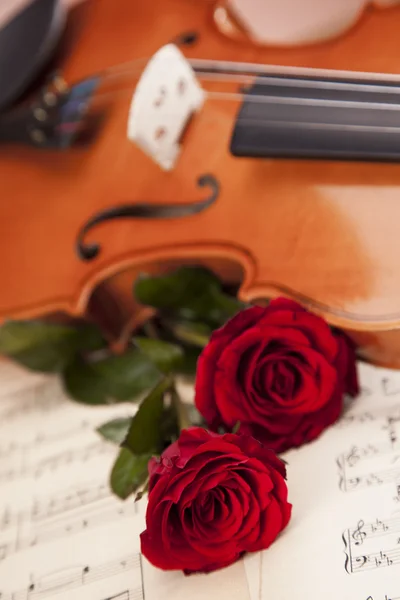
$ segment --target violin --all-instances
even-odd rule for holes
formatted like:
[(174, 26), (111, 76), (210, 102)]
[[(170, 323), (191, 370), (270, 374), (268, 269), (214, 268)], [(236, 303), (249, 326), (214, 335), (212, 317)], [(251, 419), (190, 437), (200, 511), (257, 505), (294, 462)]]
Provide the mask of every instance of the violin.
[(160, 272), (183, 263), (202, 264), (215, 270), (226, 281), (237, 283), (241, 300), (258, 303), (281, 294), (298, 301), (354, 337), (363, 359), (398, 368), (400, 364), (400, 111), (400, 59), (398, 55), (399, 6), (370, 10), (344, 35), (320, 44), (288, 48), (261, 46), (243, 38), (227, 37), (216, 24), (214, 2), (202, 0), (90, 0), (72, 9), (58, 51), (42, 83), (3, 111), (0, 120), (0, 174), (2, 197), (0, 209), (0, 272), (1, 278), (0, 319), (22, 319), (60, 312), (76, 317), (107, 296), (127, 320), (138, 307), (131, 298), (133, 279), (142, 271)]

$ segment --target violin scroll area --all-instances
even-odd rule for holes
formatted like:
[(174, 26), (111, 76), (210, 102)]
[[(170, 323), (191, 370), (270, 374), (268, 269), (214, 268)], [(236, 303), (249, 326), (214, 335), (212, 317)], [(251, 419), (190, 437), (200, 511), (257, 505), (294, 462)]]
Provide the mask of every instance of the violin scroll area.
[(57, 73), (50, 78), (48, 83), (27, 106), (23, 105), (0, 116), (0, 144), (19, 144), (41, 150), (65, 150), (80, 143), (87, 134), (91, 120), (87, 118), (92, 98), (99, 84), (99, 77), (94, 77), (86, 79), (74, 86), (69, 87), (61, 76)]
[(173, 169), (180, 153), (180, 140), (193, 114), (201, 108), (204, 102), (205, 94), (198, 82), (194, 72), (183, 55), (174, 44), (168, 44), (162, 48), (151, 58), (139, 81), (130, 108), (127, 133), (128, 139), (134, 143), (149, 156), (164, 170), (168, 171)]

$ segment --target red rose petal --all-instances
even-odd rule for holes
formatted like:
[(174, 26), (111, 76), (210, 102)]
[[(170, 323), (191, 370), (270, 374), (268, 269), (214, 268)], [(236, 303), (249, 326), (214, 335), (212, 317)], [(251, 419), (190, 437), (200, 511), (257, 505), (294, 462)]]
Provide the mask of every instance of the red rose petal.
[(267, 321), (268, 325), (277, 326), (284, 329), (289, 328), (294, 326), (306, 336), (310, 344), (320, 352), (329, 360), (334, 360), (337, 353), (337, 342), (328, 324), (321, 318), (302, 309), (300, 310), (275, 309), (266, 315), (265, 313), (261, 321), (261, 326)]
[(272, 497), (269, 505), (265, 512), (260, 514), (261, 523), (260, 524), (260, 537), (249, 546), (245, 549), (252, 552), (268, 548), (282, 530), (283, 526), (283, 519), (281, 507), (277, 500)]
[[(260, 545), (260, 539), (269, 544), (272, 535), (279, 529), (279, 516), (274, 508), (276, 503), (280, 509), (280, 528), (287, 522), (290, 512), (287, 506), (287, 488), (283, 478), (286, 472), (284, 463), (269, 450), (252, 438), (233, 434), (217, 435), (190, 429), (179, 440), (178, 447), (186, 459), (174, 456), (172, 467), (156, 473), (156, 482), (150, 492), (146, 515), (146, 531), (141, 534), (141, 546), (144, 556), (156, 566), (167, 570), (180, 569), (186, 573), (197, 572), (208, 572), (232, 563), (253, 546)], [(166, 461), (164, 452), (160, 464)]]

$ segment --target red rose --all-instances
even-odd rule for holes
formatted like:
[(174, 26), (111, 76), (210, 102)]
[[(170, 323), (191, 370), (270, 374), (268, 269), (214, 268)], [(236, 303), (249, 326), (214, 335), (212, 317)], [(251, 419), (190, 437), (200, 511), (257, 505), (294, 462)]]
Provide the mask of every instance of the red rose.
[(252, 437), (232, 434), (216, 435), (197, 426), (181, 432), (179, 440), (168, 447), (159, 460), (152, 459), (149, 464), (150, 482), (145, 531), (141, 535), (141, 552), (155, 566), (165, 570), (183, 570), (186, 574), (196, 572), (209, 572), (229, 565), (239, 559), (243, 553), (267, 549), (288, 523), (291, 513), (291, 505), (287, 501), (286, 471), (284, 463), (270, 450), (264, 447)]
[(195, 401), (197, 407), (213, 431), (221, 426), (230, 429), (240, 422), (239, 432), (250, 434), (279, 453), (317, 438), (326, 427), (336, 421), (341, 414), (344, 394), (356, 395), (359, 391), (354, 351), (345, 334), (333, 332), (324, 320), (309, 312), (294, 301), (278, 299), (271, 302), (267, 308), (255, 306), (241, 312), (212, 334), (210, 341), (199, 358), (195, 386)]

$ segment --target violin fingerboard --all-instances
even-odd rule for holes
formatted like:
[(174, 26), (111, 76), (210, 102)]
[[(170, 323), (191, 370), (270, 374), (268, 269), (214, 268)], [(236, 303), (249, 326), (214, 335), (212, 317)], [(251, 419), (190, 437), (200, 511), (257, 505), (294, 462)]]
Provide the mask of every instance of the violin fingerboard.
[(243, 157), (371, 161), (398, 162), (400, 158), (400, 86), (390, 82), (337, 80), (288, 79), (286, 84), (284, 80), (271, 77), (257, 81), (246, 94), (236, 122), (229, 149), (234, 156)]

